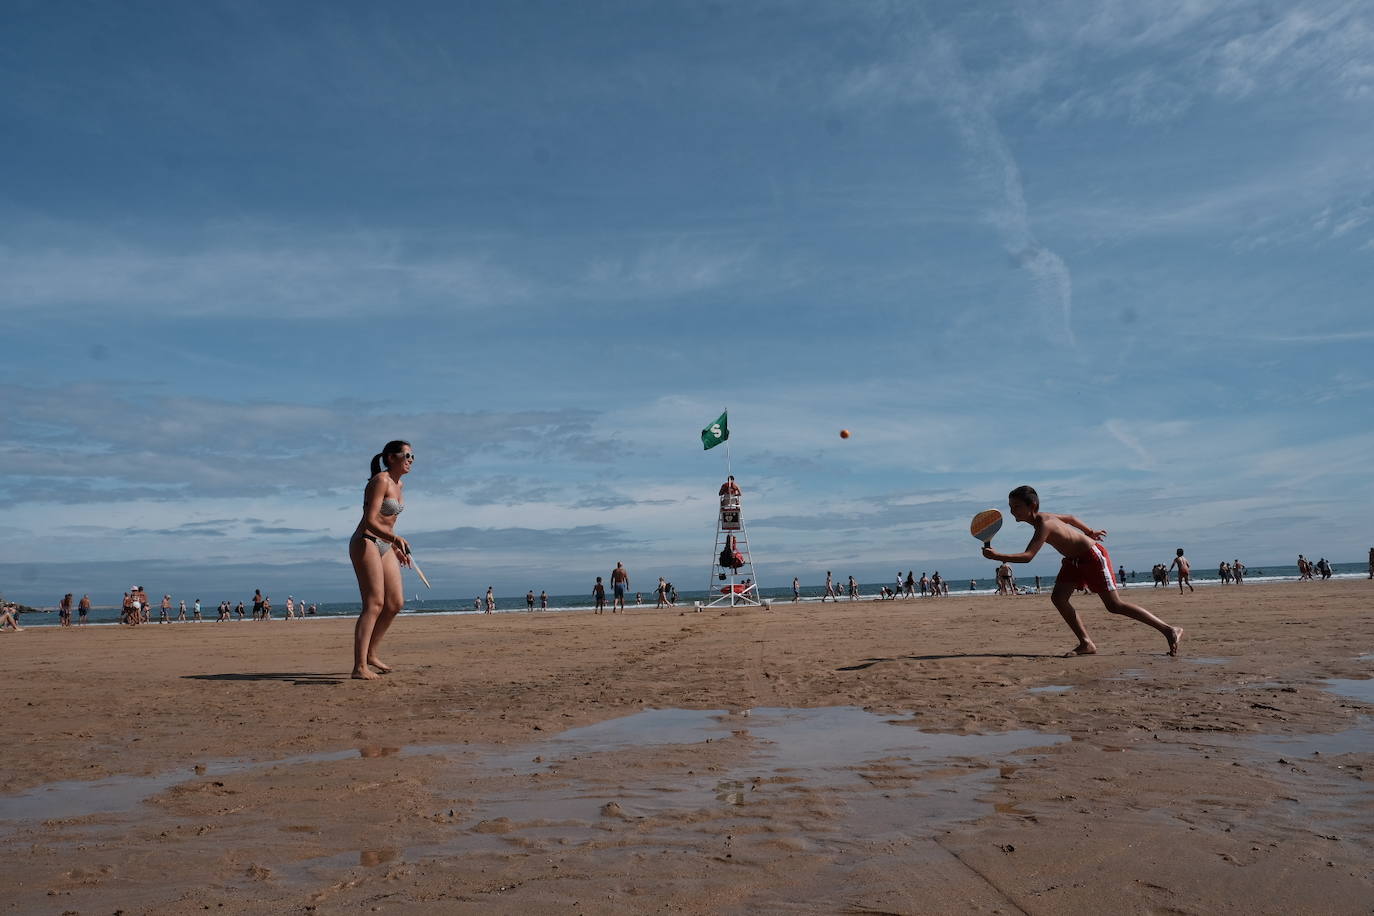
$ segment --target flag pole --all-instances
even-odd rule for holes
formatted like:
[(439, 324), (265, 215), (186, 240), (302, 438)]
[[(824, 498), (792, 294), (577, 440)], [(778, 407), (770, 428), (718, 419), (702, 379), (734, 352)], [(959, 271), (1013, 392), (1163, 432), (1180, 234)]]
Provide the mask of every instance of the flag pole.
[[(728, 437), (728, 435), (725, 442), (726, 447), (727, 467), (727, 480), (732, 474), (732, 466), (731, 455)], [(723, 415), (728, 415), (728, 406), (723, 411)]]

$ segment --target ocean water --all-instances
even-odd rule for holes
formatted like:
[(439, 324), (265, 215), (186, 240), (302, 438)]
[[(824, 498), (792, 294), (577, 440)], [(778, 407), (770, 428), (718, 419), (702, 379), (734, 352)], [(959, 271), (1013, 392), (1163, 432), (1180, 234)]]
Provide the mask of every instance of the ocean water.
[[(482, 613), (474, 608), (475, 595), (464, 598), (438, 598), (409, 595), (404, 614), (464, 615)], [(1270, 566), (1249, 570), (1245, 584), (1298, 583), (1297, 566)], [(981, 578), (973, 580), (950, 579), (950, 597), (995, 594), (995, 579)], [(595, 607), (591, 595), (550, 595), (548, 612), (589, 611)], [(361, 609), (359, 602), (319, 603), (316, 618), (355, 617)], [(679, 589), (677, 606), (663, 611), (691, 610), (695, 601), (709, 601), (718, 595), (699, 590)], [(1367, 576), (1367, 563), (1332, 563), (1334, 579), (1361, 579)], [(497, 613), (526, 612), (524, 592), (516, 595), (496, 597)], [(94, 608), (88, 618), (91, 625), (117, 625), (120, 614), (117, 608)], [(21, 615), (21, 626), (57, 626), (57, 611)], [(789, 586), (761, 588), (762, 597), (779, 605), (792, 603), (792, 591)], [(1193, 582), (1196, 587), (1237, 587), (1223, 586), (1215, 569), (1195, 572)], [(1128, 590), (1153, 590), (1149, 570), (1137, 571), (1136, 578), (1131, 579), (1129, 569), (1125, 585)], [(824, 594), (824, 585), (808, 585), (801, 588), (801, 601), (812, 603), (820, 601)], [(859, 586), (861, 599), (877, 598), (884, 583), (864, 583)], [(215, 624), (217, 601), (202, 601), (203, 624)], [(652, 590), (644, 593), (640, 609), (655, 610), (655, 594)], [(1017, 575), (1017, 586), (1033, 586), (1034, 576)], [(1042, 594), (1047, 596), (1055, 578), (1042, 576)], [(273, 611), (273, 620), (284, 620), (284, 607), (278, 603)], [(251, 603), (245, 598), (245, 622), (251, 622)], [(154, 607), (149, 625), (157, 625), (158, 608)], [(636, 608), (632, 592), (626, 602), (628, 608)], [(1176, 589), (1176, 582), (1171, 578), (1170, 588)], [(540, 613), (536, 594), (536, 613)], [(174, 605), (170, 615), (177, 615)]]

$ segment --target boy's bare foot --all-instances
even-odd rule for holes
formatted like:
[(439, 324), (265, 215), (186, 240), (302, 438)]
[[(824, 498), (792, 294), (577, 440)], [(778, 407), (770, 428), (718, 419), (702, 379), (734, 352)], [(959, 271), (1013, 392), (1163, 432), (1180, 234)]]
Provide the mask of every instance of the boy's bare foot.
[(1168, 644), (1169, 648), (1168, 655), (1177, 657), (1179, 644), (1183, 633), (1183, 629), (1179, 627), (1172, 627), (1167, 635)]
[(374, 658), (369, 658), (367, 664), (382, 674), (390, 673), (393, 670), (392, 667)]
[(380, 679), (380, 676), (365, 666), (361, 668), (355, 668), (352, 672), (351, 677), (355, 679)]
[(1065, 654), (1064, 658), (1086, 655), (1096, 654), (1097, 652), (1095, 645), (1089, 641), (1082, 642), (1071, 651)]

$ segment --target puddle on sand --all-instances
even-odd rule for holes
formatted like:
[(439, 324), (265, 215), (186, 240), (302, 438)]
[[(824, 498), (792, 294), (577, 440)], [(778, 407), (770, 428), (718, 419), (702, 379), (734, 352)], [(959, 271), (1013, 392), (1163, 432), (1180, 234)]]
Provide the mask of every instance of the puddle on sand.
[(1194, 664), (1213, 665), (1220, 665), (1229, 663), (1232, 659), (1225, 657), (1188, 657), (1184, 660)]
[[(759, 759), (777, 761), (780, 767), (801, 770), (841, 770), (889, 756), (899, 756), (916, 763), (927, 763), (961, 757), (1004, 754), (1030, 746), (1058, 744), (1067, 738), (1026, 730), (992, 734), (963, 735), (921, 732), (910, 715), (877, 715), (855, 707), (826, 707), (811, 709), (759, 708), (735, 715), (723, 710), (652, 710), (563, 732), (513, 753), (485, 757), (482, 765), (529, 773), (548, 768), (551, 761), (616, 750), (674, 744), (691, 744), (737, 736), (752, 739), (761, 745)], [(538, 763), (531, 762), (531, 754), (543, 759)]]
[(188, 767), (149, 776), (119, 775), (92, 781), (71, 780), (49, 783), (20, 794), (0, 798), (0, 821), (46, 820), (79, 817), (93, 814), (122, 813), (135, 809), (147, 799), (176, 785), (197, 779), (210, 778), (279, 767), (346, 760), (353, 757), (376, 758), (402, 753), (422, 753), (426, 749), (369, 746), (350, 750), (314, 753), (267, 761), (252, 761), (240, 758), (214, 760)]
[(1062, 693), (1067, 692), (1074, 688), (1070, 685), (1047, 685), (1028, 688), (1027, 692), (1032, 693)]
[[(901, 787), (925, 770), (971, 758), (1003, 758), (1024, 748), (1060, 744), (1068, 738), (1031, 731), (966, 735), (927, 733), (916, 728), (910, 715), (880, 716), (852, 706), (812, 709), (759, 708), (738, 715), (719, 710), (653, 710), (568, 731), (513, 753), (485, 759), (481, 765), (527, 774), (539, 771), (557, 774), (561, 764), (591, 754), (732, 739), (741, 742), (744, 759), (708, 774), (618, 771), (612, 784), (523, 787), (521, 793), (486, 799), (472, 812), (473, 824), (500, 824), (503, 831), (523, 824), (541, 828), (604, 823), (606, 818), (633, 820), (673, 812), (749, 806), (820, 790), (834, 797), (846, 796), (848, 808), (870, 805), (852, 791), (870, 785), (864, 769), (881, 760), (886, 780), (888, 768), (898, 768), (897, 787), (892, 793), (865, 791), (860, 795), (879, 798), (872, 804), (896, 809), (888, 817), (867, 816), (869, 830), (897, 819), (909, 826), (916, 819), (943, 821), (977, 816), (990, 807), (977, 802), (973, 791), (948, 792), (948, 776), (931, 785)], [(995, 763), (975, 765), (975, 782), (990, 784)], [(954, 779), (967, 780), (970, 774), (965, 768)]]
[[(709, 809), (766, 816), (758, 804), (815, 793), (852, 809), (850, 820), (862, 815), (864, 835), (919, 823), (971, 819), (993, 810), (976, 797), (994, 781), (997, 765), (1015, 761), (1016, 750), (1062, 743), (1069, 738), (1032, 731), (963, 735), (921, 732), (909, 715), (881, 716), (851, 706), (813, 709), (758, 709), (735, 714), (722, 710), (653, 710), (560, 733), (517, 749), (482, 750), (471, 745), (415, 747), (369, 747), (296, 756), (273, 761), (219, 760), (152, 776), (124, 776), (89, 782), (57, 782), (0, 800), (0, 820), (23, 821), (131, 811), (153, 795), (180, 783), (230, 774), (350, 759), (430, 754), (460, 758), (460, 764), (483, 773), (541, 774), (539, 785), (520, 784), (519, 793), (485, 793), (469, 811), (461, 848), (480, 845), (480, 833), (499, 843), (506, 833), (553, 839), (586, 832), (592, 826)], [(662, 749), (678, 761), (665, 768), (608, 768), (607, 778), (570, 780), (558, 773), (560, 766), (579, 757), (629, 751), (657, 754)], [(682, 747), (724, 740), (735, 741), (722, 765), (684, 773), (681, 768)], [(359, 855), (358, 865), (392, 860), (370, 851)]]
[(1324, 688), (1341, 696), (1355, 699), (1374, 704), (1374, 679), (1326, 679)]

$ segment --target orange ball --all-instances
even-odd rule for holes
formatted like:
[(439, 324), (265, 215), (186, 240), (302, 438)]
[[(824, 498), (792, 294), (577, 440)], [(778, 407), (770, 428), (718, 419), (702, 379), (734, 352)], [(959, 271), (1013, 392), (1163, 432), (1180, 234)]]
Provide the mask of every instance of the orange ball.
[(850, 437), (850, 431), (847, 429), (842, 429), (839, 434), (841, 438), (846, 439)]

